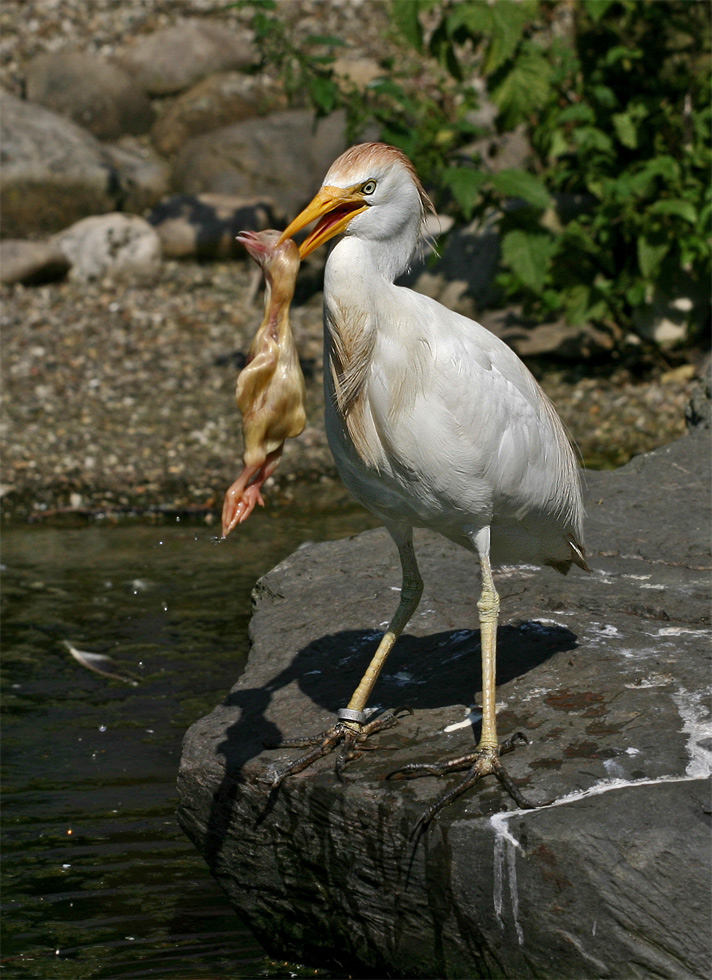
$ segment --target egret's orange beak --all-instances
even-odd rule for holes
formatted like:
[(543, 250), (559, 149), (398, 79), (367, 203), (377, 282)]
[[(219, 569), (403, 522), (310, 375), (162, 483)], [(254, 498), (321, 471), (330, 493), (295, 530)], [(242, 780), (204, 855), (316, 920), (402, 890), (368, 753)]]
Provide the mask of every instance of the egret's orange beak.
[(321, 219), (313, 231), (302, 243), (299, 249), (300, 258), (303, 259), (331, 238), (344, 231), (351, 220), (368, 207), (360, 191), (353, 188), (341, 188), (333, 186), (323, 186), (311, 202), (291, 223), (279, 239), (280, 244), (316, 219)]

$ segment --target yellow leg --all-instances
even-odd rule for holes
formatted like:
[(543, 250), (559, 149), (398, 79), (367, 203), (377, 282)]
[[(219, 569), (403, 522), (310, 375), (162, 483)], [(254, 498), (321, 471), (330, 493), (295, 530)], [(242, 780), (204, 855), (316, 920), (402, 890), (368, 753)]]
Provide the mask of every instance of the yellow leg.
[(498, 745), (496, 726), (496, 648), (499, 607), (499, 596), (495, 589), (488, 550), (480, 552), (482, 591), (477, 605), (479, 613), (481, 640), (482, 672), (482, 712), (483, 716), (481, 736), (478, 748), (483, 749), (497, 749)]
[(397, 609), (370, 663), (352, 696), (347, 708), (340, 709), (337, 714), (338, 722), (328, 730), (316, 736), (284, 740), (281, 745), (287, 747), (314, 746), (311, 750), (287, 766), (270, 780), (273, 789), (277, 788), (286, 777), (302, 771), (341, 743), (342, 747), (336, 762), (336, 772), (340, 779), (346, 763), (360, 754), (358, 747), (363, 745), (370, 735), (391, 727), (397, 723), (397, 712), (388, 713), (369, 722), (364, 709), (389, 653), (417, 607), (423, 590), (423, 583), (418, 569), (410, 529), (405, 534), (389, 529), (398, 547), (402, 570), (402, 585), (400, 599)]
[(421, 833), (439, 812), (487, 775), (495, 775), (520, 808), (532, 808), (537, 805), (523, 796), (502, 765), (499, 756), (512, 750), (518, 742), (528, 742), (522, 732), (515, 732), (500, 745), (497, 738), (496, 721), (496, 645), (499, 602), (492, 575), (490, 559), (490, 530), (486, 526), (470, 536), (479, 556), (482, 586), (478, 606), (481, 638), (482, 678), (482, 727), (480, 740), (475, 751), (445, 762), (435, 763), (410, 763), (389, 774), (389, 778), (410, 778), (425, 775), (441, 776), (466, 769), (466, 775), (457, 785), (443, 793), (429, 806), (416, 823), (416, 832)]
[(402, 585), (399, 605), (367, 669), (352, 696), (347, 707), (347, 711), (358, 713), (363, 712), (376, 682), (392, 648), (418, 606), (422, 594), (423, 584), (417, 564), (412, 540), (409, 536), (405, 541), (397, 541), (402, 569)]

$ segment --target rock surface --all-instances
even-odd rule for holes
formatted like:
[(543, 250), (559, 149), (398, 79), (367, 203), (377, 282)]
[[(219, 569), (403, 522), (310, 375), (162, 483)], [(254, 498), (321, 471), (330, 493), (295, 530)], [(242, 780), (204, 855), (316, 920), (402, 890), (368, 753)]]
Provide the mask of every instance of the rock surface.
[(249, 75), (238, 72), (225, 72), (209, 76), (178, 97), (156, 121), (151, 134), (152, 140), (159, 152), (167, 156), (174, 153), (191, 138), (214, 129), (218, 129), (252, 117), (265, 115), (267, 112), (286, 109), (286, 98), (274, 81), (265, 77)]
[(118, 175), (109, 164), (101, 144), (85, 130), (49, 109), (21, 100), (3, 91), (0, 98), (0, 118), (2, 150), (2, 167), (0, 171), (0, 189), (2, 193), (3, 233), (8, 237), (21, 237), (28, 231), (55, 231), (85, 215), (111, 209), (115, 201), (115, 190), (118, 184)]
[(126, 147), (112, 147), (101, 143), (86, 130), (51, 110), (3, 91), (0, 95), (0, 140), (2, 147), (2, 166), (0, 170), (0, 192), (2, 196), (3, 236), (20, 238), (40, 232), (55, 232), (86, 216), (132, 206), (140, 208), (152, 206), (165, 190), (166, 178), (161, 166)]
[(244, 247), (235, 241), (239, 231), (250, 230), (258, 231), (270, 228), (286, 226), (285, 216), (278, 211), (274, 201), (263, 198), (244, 199), (227, 195), (200, 194), (196, 195), (175, 195), (161, 202), (149, 215), (148, 220), (160, 237), (165, 256), (179, 258), (195, 256), (201, 259), (209, 259), (244, 256)]
[(115, 54), (117, 62), (132, 74), (138, 84), (151, 95), (160, 96), (183, 91), (207, 75), (212, 73), (247, 67), (254, 59), (253, 48), (248, 38), (226, 30), (219, 24), (196, 18), (191, 18), (141, 37), (134, 38)]
[(262, 742), (324, 729), (349, 697), (395, 604), (394, 590), (400, 583), (395, 550), (384, 531), (301, 549), (258, 582), (251, 632), (253, 647), (246, 670), (223, 704), (193, 726), (186, 736), (179, 779), (180, 821), (237, 909), (270, 951), (358, 975), (401, 977), (706, 977), (709, 945), (709, 766), (712, 744), (706, 688), (709, 681), (709, 455), (707, 433), (701, 430), (633, 462), (616, 472), (589, 474), (587, 537), (592, 576), (574, 572), (564, 579), (550, 569), (506, 568), (496, 576), (502, 600), (498, 686), (500, 736), (522, 728), (533, 740), (507, 757), (509, 772), (529, 796), (557, 803), (532, 811), (518, 811), (491, 779), (443, 811), (420, 841), (409, 836), (421, 811), (446, 784), (433, 778), (384, 782), (385, 774), (409, 761), (447, 758), (469, 750), (474, 734), (468, 725), (446, 734), (445, 727), (462, 720), (480, 672), (476, 625), (477, 568), (468, 553), (425, 531), (415, 538), (426, 588), (418, 613), (396, 647), (373, 695), (374, 707), (410, 704), (416, 712), (379, 738), (388, 751), (369, 752), (350, 765), (345, 783), (337, 782), (330, 757), (288, 781), (273, 795), (260, 780), (295, 756), (295, 750), (265, 750)]
[(29, 64), (26, 76), (26, 94), (28, 99), (70, 118), (100, 139), (107, 140), (116, 139), (125, 134), (145, 133), (153, 124), (154, 114), (149, 98), (127, 71), (92, 53), (66, 50), (40, 55)]
[(138, 216), (119, 213), (111, 213), (86, 218), (76, 223), (56, 237), (55, 241), (71, 263), (70, 277), (85, 282), (107, 278), (118, 279), (149, 279), (158, 273), (161, 259), (161, 245), (159, 236), (148, 222)]
[(0, 281), (6, 284), (18, 283), (29, 284), (46, 283), (62, 277), (69, 270), (71, 263), (55, 242), (41, 242), (7, 239), (0, 242)]
[(208, 192), (241, 196), (268, 195), (276, 198), (288, 213), (295, 214), (318, 189), (331, 162), (346, 148), (345, 116), (339, 112), (315, 122), (313, 113), (307, 110), (291, 110), (221, 128), (190, 140), (179, 152), (174, 166), (174, 181), (187, 193)]

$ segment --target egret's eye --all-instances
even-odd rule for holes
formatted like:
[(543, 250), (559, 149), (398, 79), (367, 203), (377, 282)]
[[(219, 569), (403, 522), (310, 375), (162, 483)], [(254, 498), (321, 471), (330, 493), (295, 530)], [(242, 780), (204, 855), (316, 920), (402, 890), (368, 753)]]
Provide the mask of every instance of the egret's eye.
[(365, 195), (371, 195), (375, 190), (377, 185), (375, 180), (370, 180), (362, 185), (361, 189), (361, 193)]

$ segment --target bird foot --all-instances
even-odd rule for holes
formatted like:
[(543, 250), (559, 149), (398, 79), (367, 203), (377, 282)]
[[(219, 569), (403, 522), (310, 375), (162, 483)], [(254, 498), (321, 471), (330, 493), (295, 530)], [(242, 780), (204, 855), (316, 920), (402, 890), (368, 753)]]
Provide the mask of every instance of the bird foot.
[(398, 723), (398, 716), (403, 712), (413, 713), (411, 708), (403, 706), (386, 713), (366, 723), (348, 719), (339, 720), (330, 728), (315, 735), (286, 739), (276, 745), (270, 745), (269, 748), (298, 748), (313, 746), (309, 751), (290, 763), (268, 781), (274, 790), (288, 777), (303, 771), (319, 759), (331, 752), (341, 743), (341, 748), (335, 762), (336, 775), (341, 780), (347, 763), (359, 757), (363, 751), (379, 749), (379, 746), (366, 744), (369, 737), (378, 732), (391, 728)]
[(503, 741), (499, 746), (477, 748), (474, 752), (440, 763), (415, 763), (409, 764), (388, 774), (387, 779), (396, 778), (408, 779), (428, 775), (440, 776), (459, 771), (467, 770), (464, 777), (452, 788), (444, 792), (429, 806), (416, 823), (413, 834), (418, 834), (423, 832), (438, 813), (473, 786), (485, 776), (494, 775), (519, 807), (525, 809), (533, 809), (543, 805), (529, 800), (521, 793), (501, 763), (500, 756), (512, 751), (518, 743), (528, 744), (529, 740), (522, 732), (516, 732)]
[(254, 483), (238, 492), (230, 488), (226, 493), (223, 506), (222, 519), (222, 537), (226, 537), (236, 525), (243, 523), (249, 517), (256, 505), (265, 506), (260, 490), (261, 484)]

